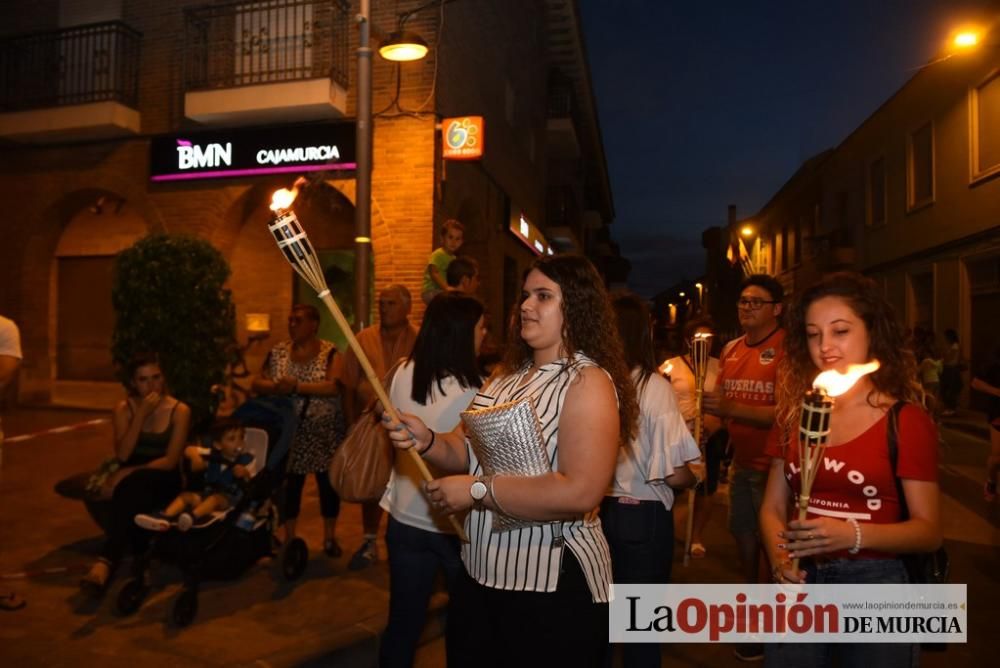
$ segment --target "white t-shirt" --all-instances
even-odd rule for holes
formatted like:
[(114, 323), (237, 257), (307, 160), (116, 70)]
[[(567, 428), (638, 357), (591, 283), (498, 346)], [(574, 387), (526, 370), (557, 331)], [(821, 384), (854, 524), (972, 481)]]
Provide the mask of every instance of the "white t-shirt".
[(22, 354), (19, 331), (15, 323), (10, 319), (0, 316), (0, 355), (14, 357), (18, 359), (22, 359)]
[[(13, 321), (0, 315), (0, 356), (8, 356), (13, 357), (19, 360), (22, 359), (22, 354), (19, 331), (16, 325)], [(0, 445), (3, 441), (2, 424), (0, 424)]]
[[(434, 432), (450, 432), (460, 423), (460, 413), (466, 409), (476, 394), (477, 388), (463, 388), (455, 378), (449, 377), (440, 382), (440, 390), (436, 382), (432, 386), (432, 393), (425, 406), (416, 402), (411, 398), (414, 368), (411, 360), (400, 367), (395, 373), (389, 393), (392, 404), (398, 411), (416, 415)], [(455, 533), (446, 516), (432, 513), (429, 505), (419, 486), (422, 480), (420, 473), (411, 456), (401, 451), (397, 451), (394, 460), (394, 467), (380, 506), (402, 524), (437, 533)], [(428, 463), (431, 472), (437, 478), (447, 474), (436, 470)]]
[[(682, 417), (671, 385), (658, 373), (653, 373), (642, 388), (639, 397), (640, 412), (637, 436), (630, 445), (630, 452), (619, 448), (616, 470), (609, 495), (617, 497), (625, 496), (642, 500), (660, 500), (668, 510), (672, 508), (674, 497), (674, 490), (664, 483), (664, 479), (674, 474), (675, 469), (700, 458), (700, 452)], [(637, 370), (632, 373), (633, 381), (638, 382), (639, 374)]]

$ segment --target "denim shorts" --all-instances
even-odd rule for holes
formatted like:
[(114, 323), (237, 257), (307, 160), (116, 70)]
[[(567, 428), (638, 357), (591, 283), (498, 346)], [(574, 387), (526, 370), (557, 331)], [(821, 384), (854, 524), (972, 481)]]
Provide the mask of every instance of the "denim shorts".
[[(834, 666), (868, 666), (880, 668), (912, 668), (919, 663), (919, 645), (902, 643), (883, 644), (877, 643), (852, 644), (816, 643), (773, 643), (765, 645), (765, 666), (771, 668), (788, 668), (792, 666), (808, 666), (818, 668), (826, 668)], [(817, 563), (805, 559), (802, 565), (807, 574), (807, 582), (827, 584), (902, 584), (907, 582), (906, 571), (900, 559), (836, 559), (829, 561)]]
[(759, 535), (759, 515), (767, 479), (767, 472), (748, 469), (737, 469), (730, 480), (730, 495), (729, 528), (731, 533), (736, 536), (750, 534)]

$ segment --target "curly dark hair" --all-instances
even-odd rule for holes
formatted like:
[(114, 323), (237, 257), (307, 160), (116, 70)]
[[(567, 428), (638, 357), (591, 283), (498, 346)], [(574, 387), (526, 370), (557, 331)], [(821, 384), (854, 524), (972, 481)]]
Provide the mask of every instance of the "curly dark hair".
[(922, 392), (917, 377), (917, 366), (913, 352), (906, 344), (905, 330), (891, 305), (873, 280), (853, 272), (839, 272), (828, 275), (807, 289), (793, 302), (786, 315), (785, 355), (778, 367), (779, 393), (776, 421), (788, 433), (795, 433), (801, 398), (811, 386), (819, 370), (811, 359), (806, 331), (806, 315), (811, 303), (826, 297), (842, 298), (865, 324), (869, 339), (869, 357), (879, 360), (880, 368), (869, 377), (874, 388), (867, 400), (874, 406), (874, 395), (878, 393), (892, 399), (916, 403), (921, 402)]
[[(622, 444), (631, 443), (636, 431), (639, 410), (634, 386), (626, 363), (613, 309), (602, 279), (593, 264), (584, 257), (576, 255), (541, 256), (531, 266), (524, 276), (536, 269), (558, 285), (562, 293), (563, 334), (562, 338), (565, 354), (570, 357), (579, 351), (587, 355), (610, 374), (617, 392), (620, 423), (620, 439)], [(498, 368), (499, 374), (515, 373), (533, 358), (533, 351), (521, 337), (520, 300), (514, 307), (509, 322), (508, 346), (504, 358)]]

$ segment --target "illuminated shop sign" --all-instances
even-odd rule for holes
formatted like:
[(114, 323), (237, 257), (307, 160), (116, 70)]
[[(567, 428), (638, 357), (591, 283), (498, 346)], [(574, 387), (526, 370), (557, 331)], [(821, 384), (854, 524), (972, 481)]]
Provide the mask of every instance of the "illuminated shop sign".
[(538, 256), (544, 254), (553, 255), (554, 251), (540, 230), (521, 213), (517, 216), (512, 218), (509, 225), (510, 232)]
[(151, 141), (150, 180), (155, 181), (167, 181), (248, 176), (292, 172), (296, 173), (325, 170), (352, 170), (356, 168), (355, 147), (355, 123), (328, 123), (270, 128), (240, 129), (158, 136)]
[(482, 116), (466, 116), (468, 117), (444, 118), (441, 125), (442, 131), (442, 158), (452, 160), (477, 160), (482, 157), (484, 148), (484, 121)]

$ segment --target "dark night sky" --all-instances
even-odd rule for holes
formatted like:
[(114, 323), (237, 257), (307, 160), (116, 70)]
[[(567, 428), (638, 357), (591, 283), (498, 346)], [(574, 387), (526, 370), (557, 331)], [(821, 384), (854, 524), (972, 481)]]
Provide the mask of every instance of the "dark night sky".
[(1000, 3), (996, 0), (779, 0), (692, 2), (665, 0), (580, 0), (584, 31), (616, 207), (613, 236), (633, 266), (629, 286), (648, 297), (682, 279), (701, 274), (705, 257), (699, 241), (704, 228), (725, 223), (727, 204), (736, 204), (738, 218), (754, 215), (807, 158), (841, 141), (942, 48), (955, 24)]

